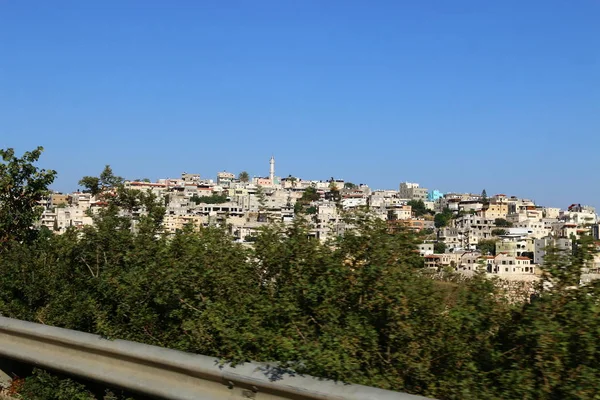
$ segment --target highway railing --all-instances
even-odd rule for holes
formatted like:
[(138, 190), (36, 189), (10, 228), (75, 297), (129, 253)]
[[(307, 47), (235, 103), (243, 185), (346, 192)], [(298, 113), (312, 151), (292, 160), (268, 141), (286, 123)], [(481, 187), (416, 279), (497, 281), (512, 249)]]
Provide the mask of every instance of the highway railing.
[(210, 400), (229, 399), (258, 399), (330, 400), (337, 399), (360, 400), (416, 400), (422, 397), (364, 386), (330, 381), (309, 376), (302, 376), (290, 371), (266, 364), (250, 363), (234, 366), (222, 365), (214, 357), (192, 354), (169, 349), (122, 340), (108, 340), (96, 335), (18, 320), (0, 316), (0, 356), (81, 378), (157, 398), (189, 400), (204, 399)]

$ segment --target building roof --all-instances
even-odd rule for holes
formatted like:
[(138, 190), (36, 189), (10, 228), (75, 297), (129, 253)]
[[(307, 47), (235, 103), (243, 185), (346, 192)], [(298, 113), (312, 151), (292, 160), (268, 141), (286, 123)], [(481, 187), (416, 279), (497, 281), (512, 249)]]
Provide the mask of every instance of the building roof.
[(146, 186), (165, 187), (166, 185), (167, 184), (157, 183), (145, 182), (137, 181), (133, 181), (128, 183), (133, 186)]

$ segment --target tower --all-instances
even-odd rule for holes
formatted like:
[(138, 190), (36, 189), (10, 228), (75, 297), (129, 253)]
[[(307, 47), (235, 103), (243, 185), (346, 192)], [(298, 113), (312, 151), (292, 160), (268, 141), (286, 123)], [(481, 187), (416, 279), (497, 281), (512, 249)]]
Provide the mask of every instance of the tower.
[(275, 173), (275, 160), (273, 155), (270, 160), (270, 173), (269, 177), (271, 181), (272, 185), (274, 183)]

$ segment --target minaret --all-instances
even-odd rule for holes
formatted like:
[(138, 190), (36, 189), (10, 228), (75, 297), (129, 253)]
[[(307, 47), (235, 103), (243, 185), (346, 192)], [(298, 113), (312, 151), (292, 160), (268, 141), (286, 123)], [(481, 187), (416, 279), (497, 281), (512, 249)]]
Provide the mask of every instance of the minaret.
[(271, 181), (271, 184), (274, 184), (275, 172), (275, 160), (273, 155), (270, 160), (270, 173), (269, 177)]

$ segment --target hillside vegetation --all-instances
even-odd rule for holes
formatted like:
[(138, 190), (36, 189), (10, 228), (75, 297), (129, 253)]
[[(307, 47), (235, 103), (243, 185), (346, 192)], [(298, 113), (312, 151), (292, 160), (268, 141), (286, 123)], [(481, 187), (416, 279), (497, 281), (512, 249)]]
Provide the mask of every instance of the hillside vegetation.
[[(0, 313), (10, 317), (213, 356), (236, 363), (248, 361), (277, 361), (311, 375), (444, 399), (594, 399), (599, 397), (600, 367), (600, 283), (578, 286), (580, 270), (591, 253), (589, 238), (582, 239), (574, 255), (549, 250), (548, 266), (537, 294), (531, 302), (509, 302), (497, 284), (481, 276), (461, 280), (449, 273), (430, 275), (415, 249), (420, 238), (411, 231), (400, 229), (391, 234), (384, 222), (361, 213), (347, 215), (357, 228), (324, 244), (308, 236), (309, 227), (298, 218), (292, 225), (273, 224), (258, 235), (251, 249), (235, 243), (224, 229), (209, 227), (196, 232), (189, 228), (170, 236), (162, 234), (161, 223), (165, 208), (151, 195), (114, 186), (105, 206), (94, 216), (95, 225), (57, 235), (47, 230), (29, 229), (39, 211), (34, 207), (52, 181), (55, 172), (39, 170), (34, 164), (42, 149), (18, 158), (10, 151), (3, 151), (0, 179)], [(25, 399), (90, 399), (104, 396), (76, 382), (38, 370), (22, 384), (21, 393)], [(142, 206), (149, 212), (145, 216), (126, 212)], [(110, 392), (104, 398), (118, 398)]]

